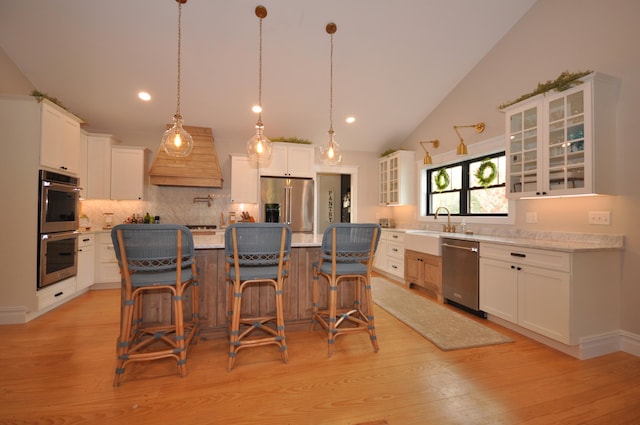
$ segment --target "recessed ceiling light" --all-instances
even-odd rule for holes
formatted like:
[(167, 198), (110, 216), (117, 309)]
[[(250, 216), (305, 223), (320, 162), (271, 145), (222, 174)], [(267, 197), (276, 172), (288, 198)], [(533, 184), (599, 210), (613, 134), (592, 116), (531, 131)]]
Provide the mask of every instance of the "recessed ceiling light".
[(350, 116), (346, 118), (346, 122), (350, 124), (356, 121), (356, 118), (352, 116)]
[(139, 100), (140, 99), (146, 102), (147, 100), (148, 102), (151, 98), (151, 96), (149, 93), (142, 91), (138, 93)]

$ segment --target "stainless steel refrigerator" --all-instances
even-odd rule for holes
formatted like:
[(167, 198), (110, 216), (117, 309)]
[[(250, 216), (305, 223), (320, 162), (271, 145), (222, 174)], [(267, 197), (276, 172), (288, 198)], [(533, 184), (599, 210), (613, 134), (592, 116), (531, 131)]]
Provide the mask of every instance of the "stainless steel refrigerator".
[(261, 193), (260, 210), (260, 221), (265, 222), (276, 222), (289, 224), (294, 232), (300, 232), (313, 233), (314, 201), (314, 183), (313, 179), (299, 178), (269, 177), (261, 177), (260, 182)]

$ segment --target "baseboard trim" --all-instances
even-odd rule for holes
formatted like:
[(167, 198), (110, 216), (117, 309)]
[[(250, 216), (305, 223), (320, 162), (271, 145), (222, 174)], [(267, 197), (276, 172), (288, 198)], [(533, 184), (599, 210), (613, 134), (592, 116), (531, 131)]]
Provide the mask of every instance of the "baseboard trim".
[(0, 325), (15, 324), (22, 324), (27, 322), (27, 312), (24, 307), (18, 306), (20, 307), (0, 307)]
[(573, 357), (584, 360), (620, 351), (628, 353), (635, 356), (640, 357), (640, 335), (625, 331), (618, 330), (603, 334), (582, 338), (579, 344), (570, 346), (541, 335), (495, 316), (489, 314), (487, 319), (493, 322), (519, 333), (527, 337), (557, 350)]

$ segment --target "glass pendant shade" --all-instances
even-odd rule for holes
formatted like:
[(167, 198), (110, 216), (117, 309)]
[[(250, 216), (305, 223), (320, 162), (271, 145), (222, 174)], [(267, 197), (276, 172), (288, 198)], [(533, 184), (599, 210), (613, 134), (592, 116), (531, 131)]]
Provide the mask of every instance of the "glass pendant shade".
[(342, 155), (341, 150), (339, 144), (335, 141), (334, 136), (334, 132), (330, 130), (329, 135), (329, 140), (326, 146), (321, 147), (320, 151), (322, 156), (322, 161), (327, 164), (337, 164), (341, 162)]
[(168, 155), (175, 157), (186, 157), (193, 151), (193, 140), (191, 135), (184, 129), (182, 124), (183, 122), (182, 118), (178, 113), (173, 117), (174, 125), (169, 129), (164, 132), (162, 139), (161, 146)]
[(262, 124), (258, 123), (256, 126), (256, 134), (248, 140), (246, 145), (247, 153), (250, 159), (262, 162), (270, 160), (272, 152), (272, 143), (264, 134), (264, 128)]

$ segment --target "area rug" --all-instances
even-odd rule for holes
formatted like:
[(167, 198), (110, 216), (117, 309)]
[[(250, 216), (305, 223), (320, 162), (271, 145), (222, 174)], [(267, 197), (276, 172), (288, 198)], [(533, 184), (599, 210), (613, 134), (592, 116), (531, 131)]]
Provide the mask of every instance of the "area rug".
[(408, 289), (392, 283), (383, 278), (375, 277), (372, 280), (372, 293), (374, 302), (379, 306), (422, 335), (442, 350), (446, 351), (512, 342), (513, 340), (477, 322), (432, 301), (413, 293)]

